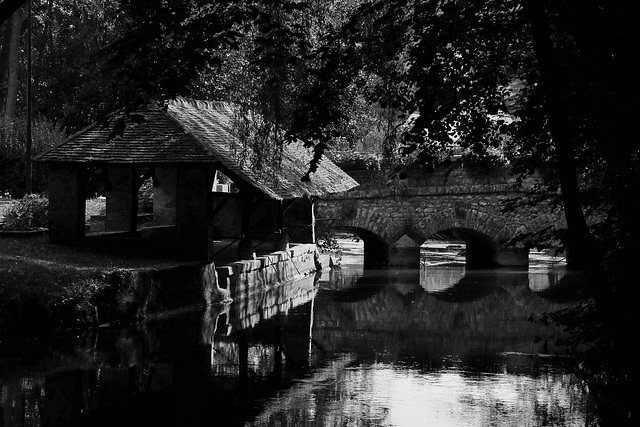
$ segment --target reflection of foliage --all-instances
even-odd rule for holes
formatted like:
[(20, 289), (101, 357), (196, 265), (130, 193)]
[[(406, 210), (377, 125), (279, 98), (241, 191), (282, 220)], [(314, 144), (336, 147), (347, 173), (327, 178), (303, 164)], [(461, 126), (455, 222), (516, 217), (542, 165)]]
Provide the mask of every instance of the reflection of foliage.
[(65, 314), (74, 319), (80, 324), (88, 323), (97, 321), (96, 314), (96, 305), (101, 293), (107, 289), (108, 285), (99, 279), (93, 278), (85, 278), (72, 281), (67, 287), (63, 288), (61, 293), (58, 295), (56, 300), (52, 302), (52, 306), (58, 310), (60, 314), (58, 314), (61, 318)]
[(611, 337), (604, 326), (593, 301), (551, 313), (546, 313), (536, 319), (528, 319), (545, 325), (553, 323), (563, 327), (568, 336), (557, 340), (558, 344), (567, 348), (567, 352), (572, 356), (573, 369), (579, 377), (583, 379), (589, 391), (589, 395), (597, 402), (597, 411), (598, 425), (629, 425), (625, 423), (627, 416), (624, 400), (630, 399), (629, 394), (636, 396), (628, 387), (628, 383), (624, 360), (621, 360), (620, 352), (616, 350)]
[(13, 204), (5, 213), (3, 229), (7, 231), (30, 231), (48, 227), (48, 207), (49, 203), (47, 198), (40, 195), (26, 195), (24, 198)]

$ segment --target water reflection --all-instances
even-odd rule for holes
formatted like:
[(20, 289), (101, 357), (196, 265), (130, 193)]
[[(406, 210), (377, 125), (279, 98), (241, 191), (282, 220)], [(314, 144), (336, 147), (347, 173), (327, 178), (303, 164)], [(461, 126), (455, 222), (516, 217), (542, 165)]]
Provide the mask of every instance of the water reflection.
[(92, 331), (69, 347), (59, 343), (41, 350), (37, 358), (30, 349), (4, 349), (0, 359), (0, 418), (3, 426), (123, 425), (336, 426), (381, 426), (584, 425), (589, 408), (581, 383), (564, 369), (564, 352), (554, 341), (563, 332), (526, 321), (529, 315), (564, 308), (585, 295), (577, 275), (554, 268), (525, 271), (495, 270), (470, 271), (461, 266), (428, 266), (422, 269), (378, 270), (351, 269), (348, 265), (291, 284), (271, 287), (257, 297), (122, 329)]
[(477, 299), (483, 298), (501, 287), (507, 287), (528, 286), (533, 293), (527, 292), (523, 293), (523, 297), (533, 298), (537, 295), (548, 299), (579, 300), (585, 298), (587, 288), (585, 279), (581, 274), (575, 271), (568, 270), (565, 265), (532, 268), (528, 270), (502, 268), (485, 270), (469, 270), (463, 265), (421, 265), (420, 270), (420, 285), (425, 291), (453, 301)]
[[(533, 313), (543, 313), (567, 307), (567, 303), (551, 300), (532, 292), (528, 285), (526, 272), (502, 274), (501, 270), (470, 272), (466, 276), (442, 275), (441, 280), (454, 279), (448, 291), (427, 292), (423, 281), (424, 271), (412, 270), (373, 270), (352, 280), (349, 288), (337, 291), (325, 291), (322, 282), (314, 307), (314, 324), (313, 337), (325, 350), (330, 349), (332, 353), (348, 352), (391, 363), (407, 363), (413, 360), (441, 368), (447, 357), (454, 355), (468, 368), (493, 369), (495, 355), (503, 352), (546, 353), (553, 349), (558, 332), (526, 320)], [(482, 289), (481, 293), (472, 293), (472, 297), (458, 296), (451, 290), (472, 288), (472, 282)], [(413, 289), (407, 293), (407, 288), (398, 289), (394, 283), (413, 283)], [(348, 279), (338, 277), (338, 282), (349, 283)], [(458, 277), (468, 278), (462, 286)], [(328, 277), (328, 281), (336, 281), (336, 277)], [(342, 272), (331, 272), (335, 276)]]
[(395, 366), (379, 363), (343, 367), (344, 359), (340, 358), (330, 366), (331, 372), (322, 376), (324, 383), (319, 381), (315, 383), (318, 387), (314, 388), (308, 383), (303, 383), (303, 389), (278, 399), (277, 405), (270, 406), (248, 425), (255, 426), (273, 426), (292, 425), (351, 426), (489, 426), (544, 425), (570, 426), (584, 425), (584, 419), (580, 408), (574, 408), (575, 402), (582, 401), (582, 392), (578, 384), (572, 385), (553, 376), (540, 374), (535, 380), (528, 377), (501, 373), (475, 377), (471, 377), (457, 370), (448, 370), (433, 375), (410, 369), (400, 370)]

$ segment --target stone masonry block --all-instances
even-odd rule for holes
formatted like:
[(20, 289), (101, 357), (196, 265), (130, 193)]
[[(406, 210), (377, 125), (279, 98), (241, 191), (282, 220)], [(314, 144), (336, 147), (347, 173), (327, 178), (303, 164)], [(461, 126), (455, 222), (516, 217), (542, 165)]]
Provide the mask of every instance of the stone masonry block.
[(249, 261), (239, 261), (232, 263), (233, 271), (234, 269), (234, 274), (242, 274), (250, 270), (251, 265), (250, 265)]
[(248, 271), (255, 271), (260, 269), (261, 267), (262, 262), (259, 260), (255, 259), (253, 260), (247, 260), (247, 267)]
[(283, 261), (284, 260), (288, 260), (290, 257), (289, 253), (285, 251), (277, 251), (272, 254), (272, 255), (276, 257), (277, 257), (277, 262)]

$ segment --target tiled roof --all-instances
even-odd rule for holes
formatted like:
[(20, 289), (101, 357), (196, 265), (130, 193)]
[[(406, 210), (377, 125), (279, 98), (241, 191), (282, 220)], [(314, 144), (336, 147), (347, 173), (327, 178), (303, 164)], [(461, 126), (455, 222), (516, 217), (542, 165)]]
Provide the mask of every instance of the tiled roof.
[(312, 154), (310, 150), (303, 147), (301, 143), (285, 144), (281, 164), (277, 169), (270, 168), (270, 173), (256, 171), (247, 157), (239, 155), (237, 151), (248, 150), (235, 135), (233, 123), (234, 112), (228, 104), (217, 102), (191, 100), (180, 98), (169, 102), (166, 113), (158, 108), (150, 108), (140, 113), (145, 119), (137, 124), (128, 119), (123, 134), (107, 141), (113, 126), (104, 127), (93, 125), (75, 134), (59, 145), (39, 156), (37, 160), (49, 163), (121, 164), (165, 164), (218, 162), (232, 174), (257, 189), (270, 198), (280, 200), (342, 192), (357, 186), (356, 182), (328, 159), (323, 158), (316, 172), (312, 174), (309, 182), (302, 182), (301, 178), (307, 171)]

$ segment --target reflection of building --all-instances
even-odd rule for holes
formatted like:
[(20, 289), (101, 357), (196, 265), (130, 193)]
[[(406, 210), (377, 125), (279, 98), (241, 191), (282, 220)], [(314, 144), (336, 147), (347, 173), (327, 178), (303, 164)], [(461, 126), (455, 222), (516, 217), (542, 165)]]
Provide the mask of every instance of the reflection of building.
[(287, 368), (293, 366), (296, 370), (310, 363), (311, 329), (313, 302), (317, 292), (317, 276), (308, 276), (300, 280), (266, 289), (263, 293), (255, 294), (250, 297), (236, 300), (229, 306), (219, 307), (211, 307), (204, 313), (202, 325), (202, 340), (210, 349), (211, 374), (215, 379), (214, 388), (224, 390), (245, 386), (247, 381), (267, 380), (287, 377)]
[(202, 328), (202, 341), (208, 345), (215, 341), (215, 333), (227, 335), (233, 332), (252, 328), (262, 322), (278, 316), (286, 316), (290, 310), (313, 301), (317, 292), (316, 282), (318, 275), (311, 275), (295, 281), (266, 288), (260, 293), (251, 294), (248, 298), (236, 298), (231, 305), (215, 305), (208, 308), (203, 315)]

